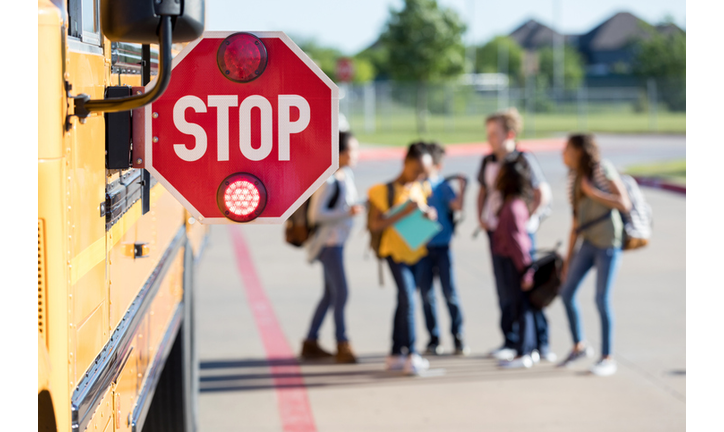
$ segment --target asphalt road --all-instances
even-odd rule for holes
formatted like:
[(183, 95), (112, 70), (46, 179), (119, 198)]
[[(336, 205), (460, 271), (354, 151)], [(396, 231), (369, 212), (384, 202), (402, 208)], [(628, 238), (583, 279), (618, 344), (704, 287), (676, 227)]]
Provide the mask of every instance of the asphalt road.
[[(686, 394), (686, 358), (685, 353), (686, 197), (655, 189), (643, 189), (654, 213), (654, 236), (648, 248), (625, 253), (612, 298), (614, 317), (614, 352), (620, 368), (616, 375), (602, 379), (585, 373), (593, 360), (563, 370), (544, 363), (527, 370), (501, 370), (484, 354), (501, 343), (498, 311), (486, 238), (473, 239), (476, 185), (466, 194), (467, 217), (459, 227), (452, 246), (455, 256), (454, 268), (463, 310), (466, 339), (473, 351), (469, 357), (430, 357), (432, 371), (423, 377), (407, 377), (383, 371), (384, 358), (390, 347), (395, 291), (389, 272), (385, 267), (386, 287), (379, 288), (376, 262), (367, 253), (363, 217), (357, 217), (354, 233), (345, 250), (350, 293), (347, 309), (348, 334), (361, 362), (357, 365), (315, 364), (298, 367), (292, 356), (299, 353), (315, 306), (321, 295), (321, 265), (307, 265), (303, 251), (284, 244), (282, 226), (213, 226), (209, 245), (201, 262), (196, 281), (198, 345), (201, 362), (200, 431), (522, 431), (680, 431), (685, 429)], [(635, 163), (682, 158), (686, 155), (685, 136), (601, 136), (602, 154), (621, 169)], [(553, 215), (543, 223), (537, 237), (540, 248), (567, 240), (571, 214), (564, 194), (566, 173), (558, 150), (535, 153), (554, 192)], [(362, 162), (355, 170), (358, 188), (362, 195), (372, 184), (390, 180), (402, 167), (399, 159)], [(593, 298), (593, 279), (589, 274), (579, 295), (585, 335), (600, 354), (600, 325)], [(571, 339), (562, 303), (557, 299), (548, 310), (552, 349), (562, 358), (571, 349)], [(481, 156), (449, 158), (443, 174), (462, 172), (475, 179)], [(447, 311), (438, 295), (438, 309), (443, 345), (449, 353), (452, 347)], [(335, 347), (331, 313), (322, 327), (321, 344), (331, 350)], [(417, 326), (418, 348), (423, 350), (427, 336), (418, 302)], [(239, 242), (245, 245), (251, 258), (239, 260)]]

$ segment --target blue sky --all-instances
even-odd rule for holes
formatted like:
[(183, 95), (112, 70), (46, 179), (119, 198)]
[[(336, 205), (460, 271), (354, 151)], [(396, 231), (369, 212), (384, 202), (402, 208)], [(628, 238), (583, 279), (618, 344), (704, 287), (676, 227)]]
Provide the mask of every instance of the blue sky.
[[(374, 42), (383, 28), (391, 7), (398, 9), (404, 4), (403, 0), (309, 0), (305, 1), (293, 0), (207, 0), (207, 30), (267, 31), (281, 30), (294, 37), (313, 38), (325, 45), (335, 47), (347, 54), (354, 54)], [(450, 7), (459, 12), (470, 28), (465, 41), (483, 42), (498, 34), (507, 34), (530, 17), (549, 25), (554, 26), (554, 6), (558, 3), (560, 24), (564, 33), (582, 33), (592, 28), (615, 13), (621, 11), (628, 11), (653, 24), (660, 21), (669, 14), (680, 27), (686, 28), (686, 2), (682, 0), (510, 0), (438, 0), (439, 4)]]

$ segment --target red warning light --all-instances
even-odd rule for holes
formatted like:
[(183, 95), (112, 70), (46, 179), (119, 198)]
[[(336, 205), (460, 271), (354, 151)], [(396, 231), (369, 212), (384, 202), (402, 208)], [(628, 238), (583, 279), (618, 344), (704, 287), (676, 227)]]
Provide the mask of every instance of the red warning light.
[(265, 207), (267, 200), (267, 194), (266, 189), (261, 181), (255, 176), (245, 173), (237, 173), (226, 178), (221, 184), (217, 193), (217, 203), (224, 216), (231, 220), (238, 222), (248, 222), (258, 217)]
[(252, 34), (243, 32), (229, 35), (220, 45), (217, 52), (217, 63), (220, 70), (223, 75), (232, 81), (243, 83), (249, 82), (260, 76), (265, 70), (267, 63), (267, 51), (265, 46), (261, 40)]

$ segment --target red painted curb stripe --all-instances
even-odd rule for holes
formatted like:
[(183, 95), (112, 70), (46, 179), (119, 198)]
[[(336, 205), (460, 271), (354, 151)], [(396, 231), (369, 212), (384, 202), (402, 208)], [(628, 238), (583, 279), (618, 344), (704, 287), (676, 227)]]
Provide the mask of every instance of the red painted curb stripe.
[[(275, 314), (271, 303), (266, 295), (257, 273), (249, 250), (239, 226), (231, 226), (229, 228), (235, 252), (238, 270), (242, 279), (248, 302), (253, 314), (268, 360), (282, 360), (289, 363), (295, 356), (285, 337)], [(276, 391), (280, 416), (284, 432), (313, 432), (317, 431), (303, 378), (301, 376), (301, 369), (297, 363), (286, 365), (270, 365), (270, 370)]]
[[(360, 148), (359, 160), (363, 161), (368, 160), (380, 160), (399, 159), (403, 158), (407, 149), (406, 147), (382, 147), (374, 148), (370, 147)], [(447, 156), (451, 157), (480, 156), (491, 152), (490, 147), (488, 143), (471, 143), (467, 144), (454, 144), (445, 146)], [(518, 149), (531, 152), (542, 152), (559, 151), (563, 149), (565, 145), (565, 139), (549, 139), (527, 140), (518, 142)]]
[(635, 176), (634, 178), (636, 182), (643, 186), (661, 189), (681, 194), (686, 195), (686, 187), (681, 185), (670, 183), (660, 179), (654, 178), (641, 177)]

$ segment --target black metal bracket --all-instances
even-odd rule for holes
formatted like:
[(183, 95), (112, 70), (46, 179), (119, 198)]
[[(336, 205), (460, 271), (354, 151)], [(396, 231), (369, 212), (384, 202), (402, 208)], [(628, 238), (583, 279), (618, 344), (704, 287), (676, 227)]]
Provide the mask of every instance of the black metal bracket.
[[(158, 80), (151, 90), (142, 94), (128, 97), (114, 98), (99, 100), (91, 100), (90, 96), (83, 94), (76, 96), (72, 96), (68, 93), (68, 97), (74, 99), (74, 116), (79, 117), (82, 123), (92, 112), (115, 112), (132, 110), (151, 103), (158, 99), (165, 91), (170, 82), (172, 67), (172, 44), (173, 22), (171, 15), (162, 15), (159, 33), (159, 55)], [(68, 128), (69, 116), (66, 120), (66, 128)], [(71, 84), (66, 84), (67, 91)]]
[[(68, 81), (64, 81), (65, 86), (66, 98), (74, 100), (74, 114), (67, 114), (64, 127), (66, 132), (70, 131), (72, 128), (71, 117), (75, 116), (78, 117), (81, 123), (85, 123), (87, 117), (90, 113), (84, 108), (84, 104), (90, 100), (89, 96), (85, 94), (75, 95), (77, 96), (71, 95), (72, 85)], [(80, 105), (78, 103), (79, 99), (83, 101)], [(69, 108), (69, 103), (66, 104), (67, 108)]]

